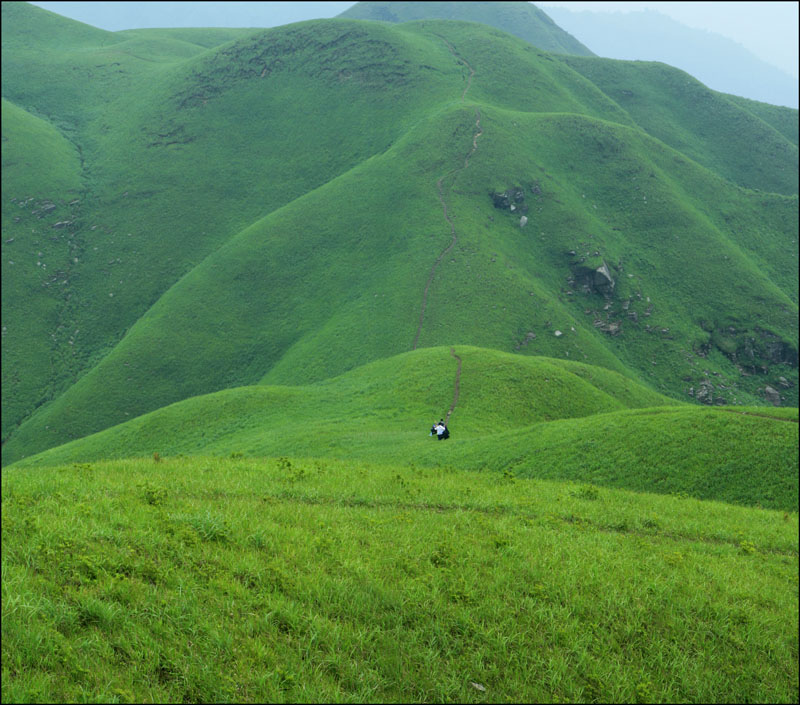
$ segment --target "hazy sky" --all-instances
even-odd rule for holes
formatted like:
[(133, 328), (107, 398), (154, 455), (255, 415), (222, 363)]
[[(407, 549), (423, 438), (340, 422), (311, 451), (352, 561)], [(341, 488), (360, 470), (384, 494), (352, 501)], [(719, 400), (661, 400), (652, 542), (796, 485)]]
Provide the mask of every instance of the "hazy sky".
[[(205, 26), (230, 27), (270, 27), (308, 19), (334, 17), (355, 3), (351, 2), (92, 2), (37, 2), (31, 3), (62, 15), (111, 31), (149, 27), (201, 27)], [(559, 6), (574, 10), (611, 11), (629, 11), (651, 8), (693, 28), (710, 30), (740, 43), (761, 59), (798, 78), (798, 2), (545, 2), (534, 3), (546, 11), (547, 6)]]
[(546, 12), (548, 6), (558, 6), (574, 11), (609, 11), (616, 12), (648, 9), (655, 10), (692, 28), (709, 30), (738, 42), (761, 59), (776, 66), (794, 77), (798, 78), (798, 9), (800, 3), (794, 2), (569, 2), (554, 2), (544, 1), (534, 3)]

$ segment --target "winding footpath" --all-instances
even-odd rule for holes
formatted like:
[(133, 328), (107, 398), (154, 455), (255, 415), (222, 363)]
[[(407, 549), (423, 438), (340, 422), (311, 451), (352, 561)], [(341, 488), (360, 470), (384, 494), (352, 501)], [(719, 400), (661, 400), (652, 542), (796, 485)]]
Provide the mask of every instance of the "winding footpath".
[[(465, 157), (463, 166), (457, 168), (447, 173), (438, 179), (436, 183), (437, 195), (442, 208), (443, 216), (450, 228), (451, 240), (438, 256), (432, 265), (423, 291), (420, 314), (417, 328), (412, 347), (413, 351), (417, 349), (420, 335), (425, 318), (429, 289), (439, 266), (443, 259), (453, 248), (456, 244), (458, 239), (454, 223), (450, 217), (444, 195), (443, 186), (444, 180), (468, 168), (470, 159), (478, 149), (478, 138), (484, 133), (480, 123), (480, 112), (476, 107), (475, 112), (475, 131), (473, 135), (472, 148)], [(452, 402), (445, 418), (446, 425), (459, 400), (462, 361), (452, 346), (449, 353), (457, 362), (457, 368)], [(454, 47), (443, 37), (437, 35), (447, 46), (450, 52), (459, 64), (463, 64), (469, 71), (466, 84), (460, 98), (460, 103), (464, 102), (467, 93), (471, 86), (475, 71), (467, 61), (457, 53)], [(751, 412), (744, 412), (731, 409), (723, 409), (726, 411), (743, 415), (763, 417), (771, 420), (798, 423), (796, 419), (784, 418)]]
[[(476, 130), (473, 135), (472, 148), (469, 153), (465, 156), (464, 165), (447, 173), (436, 181), (437, 195), (442, 208), (443, 215), (450, 228), (451, 240), (435, 260), (430, 270), (423, 292), (419, 320), (413, 343), (412, 350), (417, 349), (420, 334), (424, 322), (430, 285), (442, 260), (453, 248), (458, 240), (455, 226), (449, 215), (443, 189), (443, 180), (463, 170), (468, 168), (470, 159), (478, 148), (477, 140), (484, 133), (480, 123), (480, 112), (476, 107), (475, 114), (475, 126)], [(445, 423), (447, 424), (458, 402), (462, 364), (461, 358), (456, 354), (454, 348), (450, 347), (450, 354), (457, 362), (457, 370), (455, 379), (453, 400), (447, 413)], [(470, 87), (475, 71), (466, 60), (458, 55), (453, 46), (442, 37), (440, 37), (456, 60), (467, 68), (469, 72), (466, 85), (459, 100), (463, 103)]]
[(455, 352), (454, 348), (451, 347), (450, 352), (451, 356), (457, 360), (457, 369), (454, 387), (454, 393), (452, 402), (445, 419), (445, 426), (449, 423), (450, 416), (458, 403), (460, 388), (460, 380), (462, 364), (462, 360)]
[(433, 263), (423, 291), (421, 310), (417, 329), (412, 349), (417, 349), (418, 341), (425, 317), (429, 288), (434, 278), (437, 268), (447, 253), (453, 248), (457, 241), (457, 235), (454, 224), (449, 215), (443, 192), (442, 183), (444, 179), (468, 167), (470, 158), (477, 149), (477, 139), (483, 134), (480, 125), (480, 113), (476, 108), (476, 126), (477, 130), (473, 137), (473, 148), (465, 158), (464, 166), (447, 173), (438, 179), (436, 183), (438, 198), (442, 207), (444, 217), (450, 227), (451, 241)]

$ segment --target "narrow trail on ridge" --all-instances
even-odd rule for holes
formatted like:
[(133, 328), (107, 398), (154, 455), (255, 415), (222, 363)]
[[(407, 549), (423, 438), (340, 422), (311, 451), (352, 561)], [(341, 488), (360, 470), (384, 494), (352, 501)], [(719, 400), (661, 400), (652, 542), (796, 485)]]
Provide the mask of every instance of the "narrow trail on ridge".
[(457, 405), (460, 391), (460, 380), (462, 364), (462, 360), (455, 352), (454, 348), (451, 346), (450, 351), (451, 356), (457, 360), (457, 369), (454, 387), (454, 393), (452, 402), (445, 419), (445, 426), (449, 423), (450, 416)]
[[(480, 123), (480, 112), (476, 107), (475, 112), (475, 123), (476, 131), (473, 135), (472, 148), (465, 157), (463, 166), (450, 171), (438, 179), (436, 183), (438, 199), (441, 205), (444, 218), (450, 227), (451, 241), (442, 251), (433, 263), (423, 291), (420, 315), (412, 349), (416, 351), (426, 312), (429, 289), (438, 268), (445, 255), (452, 250), (458, 239), (454, 223), (449, 216), (442, 185), (444, 180), (468, 168), (470, 159), (477, 150), (477, 140), (484, 133)], [(467, 68), (469, 72), (466, 85), (459, 100), (463, 103), (472, 81), (475, 71), (466, 60), (458, 55), (453, 46), (442, 37), (440, 37), (456, 60)], [(454, 386), (454, 393), (453, 400), (447, 413), (445, 423), (447, 423), (458, 402), (462, 362), (460, 357), (455, 354), (454, 348), (450, 348), (450, 355), (456, 359), (458, 364)]]
[(424, 321), (427, 303), (429, 288), (434, 278), (437, 269), (443, 258), (455, 245), (458, 239), (454, 224), (449, 215), (442, 187), (442, 183), (444, 179), (468, 167), (470, 157), (474, 154), (477, 148), (477, 138), (483, 133), (480, 124), (480, 113), (476, 108), (476, 126), (478, 130), (473, 137), (473, 148), (465, 158), (464, 166), (451, 171), (438, 179), (436, 183), (438, 198), (442, 207), (444, 217), (450, 227), (451, 235), (451, 241), (439, 255), (432, 266), (423, 291), (423, 297), (419, 321), (412, 349), (417, 349), (418, 341)]
[(798, 424), (798, 419), (778, 417), (767, 414), (758, 413), (754, 412), (749, 412), (741, 411), (734, 409), (719, 409), (719, 410), (731, 413), (748, 416), (753, 416), (761, 418), (765, 418), (776, 421), (780, 421), (793, 423)]

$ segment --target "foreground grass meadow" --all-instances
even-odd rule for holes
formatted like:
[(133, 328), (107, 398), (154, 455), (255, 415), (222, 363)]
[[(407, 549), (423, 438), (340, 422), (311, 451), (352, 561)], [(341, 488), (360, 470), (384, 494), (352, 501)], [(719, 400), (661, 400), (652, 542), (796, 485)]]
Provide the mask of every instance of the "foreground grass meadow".
[(644, 494), (583, 484), (516, 478), (511, 474), (333, 459), (151, 458), (2, 471), (2, 698), (4, 702), (446, 702), (797, 702), (798, 689), (798, 513), (734, 506), (680, 496)]

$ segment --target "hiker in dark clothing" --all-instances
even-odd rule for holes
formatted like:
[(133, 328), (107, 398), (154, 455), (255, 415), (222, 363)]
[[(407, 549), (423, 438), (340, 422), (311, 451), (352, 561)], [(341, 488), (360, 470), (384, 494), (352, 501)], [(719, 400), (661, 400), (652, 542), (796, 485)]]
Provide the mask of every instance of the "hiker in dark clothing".
[(434, 423), (432, 427), (429, 435), (437, 437), (437, 440), (445, 440), (450, 437), (449, 431), (442, 418), (438, 423)]

